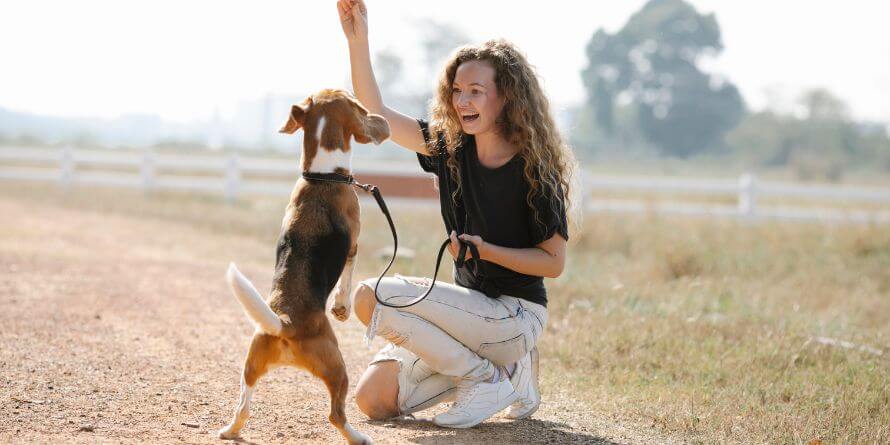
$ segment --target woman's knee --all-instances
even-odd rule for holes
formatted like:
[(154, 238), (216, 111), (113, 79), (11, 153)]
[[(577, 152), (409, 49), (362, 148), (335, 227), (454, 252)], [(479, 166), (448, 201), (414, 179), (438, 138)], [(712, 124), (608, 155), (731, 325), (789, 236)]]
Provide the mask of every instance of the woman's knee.
[(383, 420), (399, 415), (398, 400), (398, 380), (399, 364), (395, 361), (386, 361), (371, 365), (362, 376), (356, 387), (355, 397), (358, 408), (372, 420)]
[[(431, 280), (425, 278), (405, 277), (386, 277), (380, 281), (379, 296), (384, 301), (400, 304), (411, 300), (417, 295), (417, 286), (422, 286)], [(371, 278), (362, 281), (355, 287), (353, 299), (354, 312), (359, 320), (367, 326), (370, 322), (377, 304), (377, 298), (375, 294), (376, 278)]]
[(374, 290), (373, 285), (367, 280), (359, 282), (359, 283), (356, 287), (353, 302), (354, 300), (354, 310), (357, 317), (363, 324), (367, 325), (370, 323), (376, 303), (376, 299), (374, 295)]

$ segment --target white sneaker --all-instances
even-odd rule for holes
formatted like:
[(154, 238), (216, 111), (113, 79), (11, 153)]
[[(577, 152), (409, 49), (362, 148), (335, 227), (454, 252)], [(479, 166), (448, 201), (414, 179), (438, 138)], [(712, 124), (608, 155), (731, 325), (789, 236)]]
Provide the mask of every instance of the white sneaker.
[(535, 347), (516, 364), (516, 368), (510, 379), (515, 389), (518, 396), (517, 400), (511, 405), (506, 415), (507, 418), (516, 420), (528, 418), (536, 412), (541, 402), (538, 380), (538, 352), (537, 347)]
[(448, 411), (435, 416), (432, 421), (438, 426), (457, 428), (469, 428), (477, 425), (508, 406), (515, 401), (518, 396), (509, 379), (503, 379), (496, 383), (470, 381), (461, 379), (457, 387), (456, 401)]

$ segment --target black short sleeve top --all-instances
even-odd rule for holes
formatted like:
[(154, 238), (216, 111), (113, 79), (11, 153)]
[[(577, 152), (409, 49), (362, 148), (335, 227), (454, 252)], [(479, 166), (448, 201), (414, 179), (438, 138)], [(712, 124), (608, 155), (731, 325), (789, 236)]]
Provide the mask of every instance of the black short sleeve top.
[[(528, 205), (527, 196), (530, 186), (524, 175), (525, 161), (518, 154), (502, 166), (492, 169), (483, 166), (479, 161), (474, 136), (465, 134), (455, 154), (461, 177), (460, 193), (456, 204), (449, 194), (457, 187), (446, 165), (447, 154), (443, 148), (431, 155), (416, 154), (422, 169), (438, 176), (441, 209), (447, 232), (467, 233), (480, 236), (487, 242), (504, 247), (519, 248), (533, 247), (558, 233), (568, 241), (568, 231), (564, 195), (561, 186), (554, 190), (544, 190), (532, 200), (538, 214)], [(455, 282), (459, 285), (479, 290), (493, 297), (503, 294), (546, 305), (547, 296), (542, 277), (526, 275), (486, 261), (474, 268), (480, 273), (475, 275), (471, 260), (455, 270)], [(430, 145), (431, 137), (427, 120), (418, 119), (425, 141)], [(444, 137), (437, 135), (435, 148), (444, 147)]]

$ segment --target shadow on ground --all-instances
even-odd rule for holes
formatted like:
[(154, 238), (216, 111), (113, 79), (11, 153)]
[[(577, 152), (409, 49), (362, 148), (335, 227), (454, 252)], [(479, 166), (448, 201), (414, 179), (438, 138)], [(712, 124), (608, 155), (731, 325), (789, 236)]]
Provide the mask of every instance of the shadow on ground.
[[(576, 444), (621, 445), (607, 439), (572, 430), (570, 426), (564, 423), (533, 419), (511, 422), (487, 422), (471, 429), (444, 429), (435, 425), (428, 419), (413, 419), (408, 418), (383, 421), (366, 421), (371, 425), (393, 428), (402, 428), (416, 431), (419, 435), (405, 439), (413, 443), (428, 445), (439, 444), (493, 444), (491, 437), (498, 437), (496, 444), (528, 444), (532, 443), (551, 444)], [(423, 435), (426, 430), (431, 434)]]

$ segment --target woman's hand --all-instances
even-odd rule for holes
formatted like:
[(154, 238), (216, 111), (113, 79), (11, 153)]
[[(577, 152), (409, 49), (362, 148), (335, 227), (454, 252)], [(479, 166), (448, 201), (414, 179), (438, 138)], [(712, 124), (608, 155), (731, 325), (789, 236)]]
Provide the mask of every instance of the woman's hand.
[[(476, 247), (479, 253), (481, 259), (485, 257), (484, 248), (486, 244), (481, 237), (467, 234), (462, 234), (458, 236), (454, 230), (449, 235), (451, 242), (449, 245), (449, 251), (454, 259), (457, 260), (460, 249), (460, 244), (459, 239), (468, 242)], [(464, 260), (472, 259), (472, 255), (470, 249), (467, 249), (466, 251)]]
[(367, 41), (368, 37), (368, 29), (367, 8), (364, 3), (364, 0), (338, 0), (337, 5), (339, 16), (344, 33), (348, 41), (352, 42), (357, 41)]

